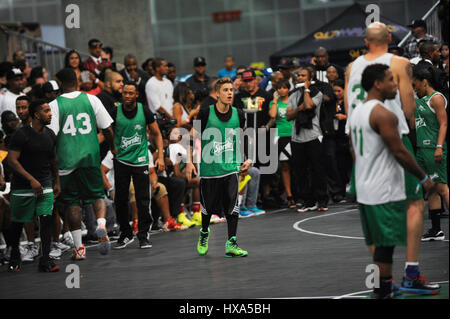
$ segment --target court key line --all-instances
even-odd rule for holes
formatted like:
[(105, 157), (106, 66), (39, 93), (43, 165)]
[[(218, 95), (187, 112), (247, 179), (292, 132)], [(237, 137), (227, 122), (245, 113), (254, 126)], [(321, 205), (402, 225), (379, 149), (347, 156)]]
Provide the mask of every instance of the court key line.
[(334, 237), (347, 239), (351, 239), (364, 240), (364, 237), (345, 236), (330, 234), (315, 232), (309, 231), (299, 227), (300, 224), (313, 219), (321, 218), (334, 215), (347, 213), (349, 212), (358, 211), (358, 209), (351, 209), (349, 210), (345, 210), (345, 211), (327, 214), (311, 217), (302, 220), (297, 222), (293, 225), (293, 228), (298, 231), (310, 234), (315, 235), (330, 237)]

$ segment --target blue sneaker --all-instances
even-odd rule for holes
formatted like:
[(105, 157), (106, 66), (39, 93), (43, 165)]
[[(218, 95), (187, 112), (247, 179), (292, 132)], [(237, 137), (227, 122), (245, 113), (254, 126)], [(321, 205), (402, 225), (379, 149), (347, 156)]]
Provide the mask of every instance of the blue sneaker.
[(435, 295), (440, 293), (440, 285), (436, 284), (430, 283), (424, 275), (420, 274), (416, 279), (412, 280), (408, 278), (404, 277), (400, 287), (400, 291), (404, 293), (408, 293), (424, 295)]
[(241, 218), (245, 218), (250, 217), (254, 215), (254, 213), (250, 211), (244, 206), (243, 206), (239, 208), (239, 217)]
[(256, 207), (252, 207), (254, 208), (248, 208), (249, 211), (254, 213), (256, 215), (260, 215), (265, 214), (265, 211), (260, 209)]

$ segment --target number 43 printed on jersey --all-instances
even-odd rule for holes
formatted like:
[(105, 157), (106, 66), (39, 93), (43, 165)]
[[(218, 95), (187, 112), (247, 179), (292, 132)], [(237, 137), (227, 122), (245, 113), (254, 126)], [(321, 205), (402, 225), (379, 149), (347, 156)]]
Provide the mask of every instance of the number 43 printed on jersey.
[(68, 115), (65, 123), (62, 130), (64, 134), (69, 134), (73, 136), (74, 136), (78, 133), (83, 135), (88, 134), (92, 131), (92, 127), (89, 115), (86, 113), (81, 113), (77, 114), (75, 119), (77, 123), (75, 123), (73, 114)]

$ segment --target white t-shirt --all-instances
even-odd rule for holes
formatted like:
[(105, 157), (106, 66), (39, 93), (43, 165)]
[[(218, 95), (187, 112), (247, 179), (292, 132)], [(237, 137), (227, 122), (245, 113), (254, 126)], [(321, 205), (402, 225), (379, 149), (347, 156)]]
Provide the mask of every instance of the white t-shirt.
[[(99, 129), (105, 129), (109, 127), (113, 122), (113, 120), (107, 111), (102, 103), (97, 97), (93, 95), (87, 94), (90, 103), (94, 111), (96, 119), (97, 127)], [(51, 109), (52, 115), (52, 119), (51, 124), (47, 126), (54, 131), (55, 135), (58, 135), (60, 129), (59, 120), (59, 109), (58, 105), (57, 100), (53, 100), (49, 105)], [(66, 93), (60, 96), (70, 99), (75, 99), (83, 92), (75, 91), (70, 93)]]
[(4, 111), (8, 111), (6, 110), (12, 111), (17, 117), (16, 108), (16, 99), (20, 96), (26, 95), (22, 93), (18, 95), (17, 95), (8, 90), (6, 90), (0, 99), (0, 116)]
[(182, 162), (186, 163), (187, 161), (187, 152), (185, 148), (181, 145), (177, 143), (173, 144), (170, 144), (168, 148), (170, 160), (172, 161), (173, 165), (175, 165)]
[(149, 106), (151, 110), (155, 115), (157, 111), (161, 106), (172, 116), (173, 102), (173, 90), (174, 90), (172, 82), (165, 77), (161, 82), (154, 76), (146, 83), (145, 89), (147, 100)]
[[(107, 178), (112, 187), (116, 186), (115, 185), (114, 180), (114, 172), (113, 155), (111, 151), (108, 151), (107, 155), (106, 155), (101, 164), (110, 170), (108, 172), (106, 175)], [(149, 160), (149, 168), (154, 168), (154, 164), (153, 157), (150, 151), (148, 152)]]

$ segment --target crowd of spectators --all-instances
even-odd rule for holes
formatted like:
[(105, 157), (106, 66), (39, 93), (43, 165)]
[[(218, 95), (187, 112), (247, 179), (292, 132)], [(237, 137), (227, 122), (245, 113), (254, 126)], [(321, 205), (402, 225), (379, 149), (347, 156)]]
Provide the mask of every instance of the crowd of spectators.
[[(174, 64), (160, 57), (151, 57), (140, 64), (135, 55), (129, 54), (124, 57), (122, 63), (114, 62), (113, 48), (103, 46), (101, 40), (93, 39), (88, 42), (89, 58), (83, 62), (79, 53), (73, 49), (66, 54), (64, 67), (73, 69), (77, 75), (79, 91), (97, 96), (112, 117), (122, 100), (124, 83), (134, 83), (138, 91), (138, 100), (155, 119), (162, 135), (164, 147), (164, 171), (156, 170), (152, 160), (157, 158), (154, 142), (150, 144), (150, 179), (152, 198), (153, 231), (167, 231), (182, 230), (201, 225), (199, 177), (188, 181), (183, 173), (188, 153), (179, 143), (181, 139), (180, 128), (191, 130), (197, 114), (217, 101), (214, 85), (218, 78), (229, 77), (233, 80), (235, 92), (233, 106), (246, 110), (256, 110), (256, 116), (248, 114), (246, 129), (264, 129), (277, 128), (276, 139), (271, 141), (267, 132), (267, 144), (257, 143), (257, 147), (266, 147), (266, 155), (274, 144), (279, 162), (277, 173), (262, 175), (261, 170), (266, 164), (256, 159), (247, 176), (241, 176), (244, 187), (240, 191), (240, 214), (242, 218), (262, 214), (268, 209), (287, 208), (298, 208), (298, 213), (313, 210), (327, 211), (329, 202), (337, 203), (353, 200), (348, 194), (352, 163), (345, 127), (347, 118), (344, 106), (344, 65), (333, 64), (326, 48), (319, 47), (308, 65), (299, 65), (297, 59), (283, 58), (273, 71), (236, 64), (232, 56), (224, 57), (224, 68), (215, 75), (208, 73), (206, 58), (199, 56), (193, 59), (193, 75), (184, 82), (179, 81)], [(29, 124), (31, 120), (28, 111), (31, 102), (39, 98), (50, 102), (61, 94), (57, 80), (51, 78), (44, 67), (38, 66), (31, 69), (22, 52), (15, 52), (13, 60), (0, 63), (0, 111), (1, 117), (0, 148), (0, 189), (2, 193), (0, 201), (0, 232), (8, 226), (8, 187), (12, 173), (7, 160), (8, 144), (11, 137), (18, 128)], [(426, 24), (422, 19), (411, 22), (412, 37), (402, 48), (393, 45), (389, 52), (407, 57), (413, 64), (435, 68), (440, 91), (448, 98), (449, 60), (449, 43), (440, 41), (426, 33)], [(117, 236), (119, 230), (113, 203), (115, 198), (114, 173), (111, 154), (103, 136), (99, 133), (101, 161), (107, 207), (107, 227), (110, 238)], [(54, 226), (51, 257), (58, 259), (73, 243), (64, 216), (56, 211), (53, 216)], [(30, 261), (38, 254), (35, 239), (36, 224), (25, 225), (23, 259)], [(95, 242), (95, 221), (92, 208), (87, 204), (83, 208), (84, 240)], [(134, 186), (132, 182), (129, 191), (129, 221), (134, 233), (138, 232), (138, 217)], [(219, 210), (212, 218), (214, 222), (224, 222), (224, 216)], [(148, 131), (150, 142), (153, 135)]]

